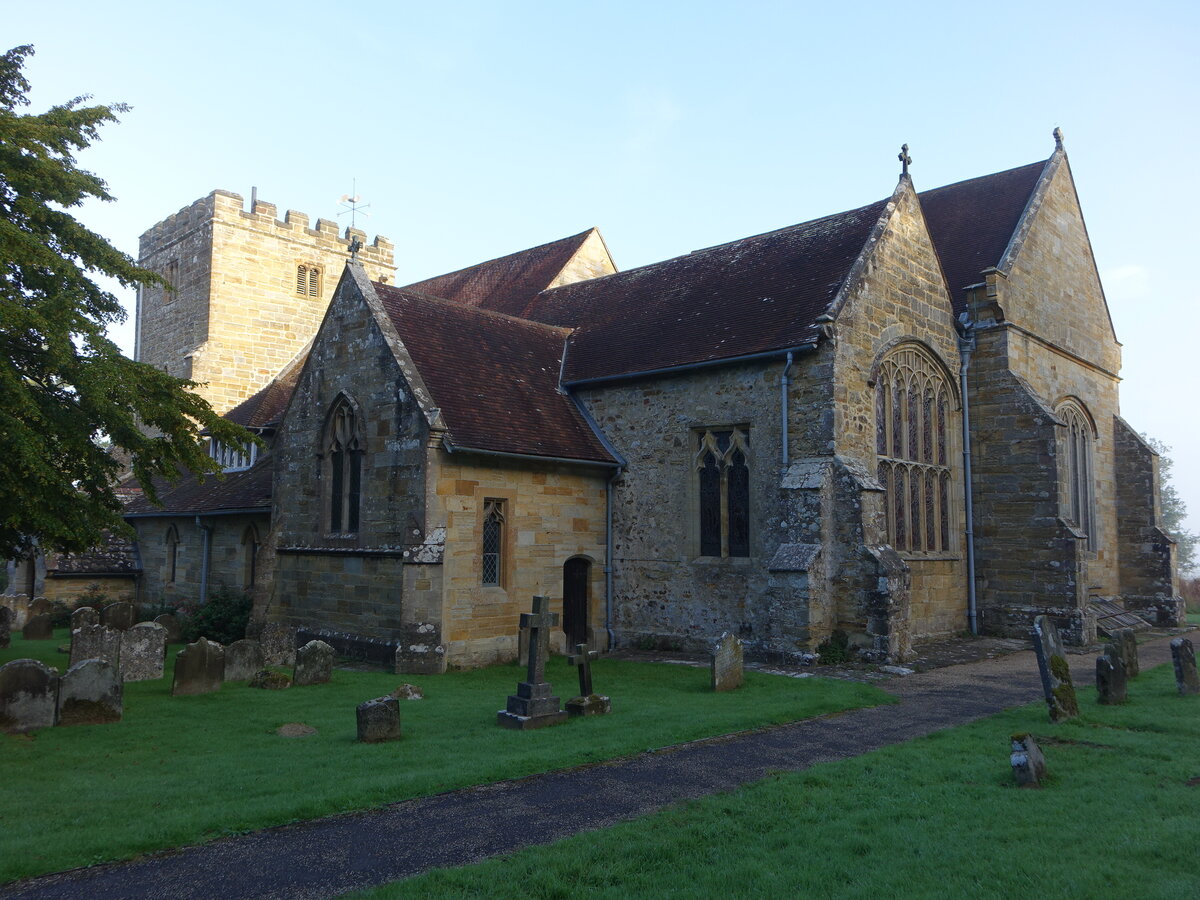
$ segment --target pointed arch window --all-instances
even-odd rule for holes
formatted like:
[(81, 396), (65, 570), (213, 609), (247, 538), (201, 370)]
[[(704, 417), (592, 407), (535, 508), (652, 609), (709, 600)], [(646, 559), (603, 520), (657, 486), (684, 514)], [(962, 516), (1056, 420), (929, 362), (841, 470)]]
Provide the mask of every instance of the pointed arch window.
[(503, 582), (503, 560), (505, 525), (505, 504), (503, 499), (488, 498), (484, 500), (484, 511), (482, 531), (482, 574), (481, 583), (485, 586), (501, 586)]
[(698, 433), (698, 451), (695, 458), (695, 469), (698, 481), (699, 555), (714, 557), (750, 557), (750, 535), (749, 430), (746, 426), (726, 429), (710, 429)]
[(953, 552), (955, 536), (951, 498), (953, 480), (950, 464), (952, 393), (942, 367), (924, 349), (914, 344), (904, 344), (889, 353), (881, 362), (875, 386), (877, 473), (884, 490), (888, 541), (897, 551), (908, 554), (937, 554)]
[(175, 526), (171, 525), (168, 529), (165, 537), (166, 555), (166, 584), (170, 585), (175, 583), (177, 579), (178, 567), (179, 534)]
[(252, 524), (245, 529), (242, 536), (243, 558), (243, 585), (248, 590), (253, 587), (257, 576), (258, 555), (260, 546), (259, 535), (256, 527)]
[(357, 533), (360, 524), (362, 443), (360, 436), (361, 423), (352, 403), (343, 395), (335, 402), (328, 419), (325, 452), (328, 479), (327, 495), (329, 531), (333, 533)]
[(1093, 460), (1095, 430), (1085, 409), (1076, 400), (1066, 400), (1056, 411), (1064, 426), (1060, 447), (1060, 474), (1064, 484), (1064, 518), (1087, 536), (1087, 548), (1094, 551), (1098, 547), (1095, 507)]

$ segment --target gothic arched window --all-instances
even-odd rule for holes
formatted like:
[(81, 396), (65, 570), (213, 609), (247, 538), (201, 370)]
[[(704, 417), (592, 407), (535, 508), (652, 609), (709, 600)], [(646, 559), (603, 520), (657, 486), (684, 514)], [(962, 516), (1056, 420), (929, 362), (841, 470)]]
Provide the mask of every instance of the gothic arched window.
[(177, 572), (179, 540), (178, 530), (172, 524), (168, 529), (165, 539), (166, 553), (166, 584), (174, 584), (177, 579)]
[(359, 435), (361, 424), (349, 399), (342, 395), (335, 402), (327, 421), (325, 448), (329, 531), (333, 533), (354, 533), (359, 530), (360, 510), (362, 445)]
[(707, 430), (699, 434), (699, 449), (695, 459), (695, 468), (698, 475), (699, 527), (699, 555), (716, 557), (750, 557), (749, 438), (748, 429), (735, 427), (727, 430)]
[(1087, 536), (1087, 548), (1094, 551), (1097, 547), (1093, 479), (1093, 446), (1095, 433), (1085, 409), (1076, 400), (1068, 400), (1059, 406), (1057, 413), (1065, 426), (1060, 446), (1060, 474), (1065, 483), (1064, 500), (1064, 517)]
[(905, 553), (948, 553), (954, 548), (950, 455), (953, 436), (949, 433), (952, 393), (942, 368), (927, 351), (914, 344), (905, 344), (889, 353), (880, 364), (876, 384), (876, 444), (879, 482), (884, 486), (888, 541), (896, 550)]
[(242, 535), (243, 557), (243, 582), (245, 589), (253, 588), (257, 575), (257, 559), (260, 545), (258, 531), (254, 525), (248, 525)]
[(505, 516), (504, 499), (484, 499), (484, 514), (482, 530), (482, 572), (481, 583), (486, 586), (501, 586), (503, 582), (503, 563)]

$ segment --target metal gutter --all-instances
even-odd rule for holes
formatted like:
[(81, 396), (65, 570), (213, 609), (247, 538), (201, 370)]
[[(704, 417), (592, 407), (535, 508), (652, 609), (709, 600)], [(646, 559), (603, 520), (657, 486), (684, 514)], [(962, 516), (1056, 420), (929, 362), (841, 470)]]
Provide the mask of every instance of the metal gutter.
[(569, 464), (610, 468), (619, 468), (620, 464), (612, 461), (592, 460), (514, 453), (453, 445), (448, 437), (443, 436), (442, 440), (443, 448), (449, 453), (467, 453), (508, 459)]
[(762, 359), (782, 357), (792, 353), (810, 352), (816, 349), (818, 338), (814, 337), (811, 341), (790, 347), (739, 356), (709, 360), (635, 372), (564, 382), (563, 387), (571, 389), (620, 381), (674, 374), (705, 368), (734, 364)]
[(209, 511), (181, 510), (176, 511), (164, 510), (143, 513), (123, 514), (122, 519), (157, 518), (169, 517), (178, 518), (193, 517), (197, 519), (217, 516), (257, 514), (270, 513), (270, 504), (259, 507), (230, 509)]

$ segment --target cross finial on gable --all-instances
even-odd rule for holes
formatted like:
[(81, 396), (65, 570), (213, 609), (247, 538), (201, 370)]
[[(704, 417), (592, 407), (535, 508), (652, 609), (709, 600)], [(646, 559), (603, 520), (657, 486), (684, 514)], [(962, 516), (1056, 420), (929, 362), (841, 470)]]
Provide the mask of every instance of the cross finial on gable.
[(902, 145), (900, 154), (898, 156), (899, 161), (902, 163), (902, 170), (901, 177), (908, 176), (909, 170), (912, 160), (909, 154), (909, 147), (906, 143)]
[(1063, 133), (1061, 127), (1055, 127), (1053, 131), (1053, 136), (1055, 140), (1056, 150), (1059, 151), (1064, 151)]
[(357, 260), (357, 255), (363, 245), (357, 236), (354, 236), (349, 244), (350, 258), (353, 260)]

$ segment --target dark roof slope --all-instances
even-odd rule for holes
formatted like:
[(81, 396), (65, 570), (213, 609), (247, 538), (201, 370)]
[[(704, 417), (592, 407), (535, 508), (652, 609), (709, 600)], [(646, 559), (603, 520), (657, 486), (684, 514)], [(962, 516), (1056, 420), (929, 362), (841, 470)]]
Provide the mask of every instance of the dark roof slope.
[(981, 282), (980, 272), (986, 268), (998, 265), (1017, 227), (1046, 163), (1042, 161), (1017, 168), (922, 192), (919, 197), (928, 228), (941, 261), (956, 314), (965, 308), (964, 287)]
[(269, 455), (256, 462), (250, 469), (226, 473), (222, 478), (209, 474), (202, 483), (195, 475), (185, 474), (172, 484), (162, 480), (154, 481), (162, 507), (156, 506), (138, 491), (125, 505), (123, 516), (163, 516), (208, 514), (238, 510), (268, 510), (272, 494), (272, 461)]
[(572, 381), (634, 373), (794, 347), (815, 338), (814, 320), (829, 308), (887, 205), (885, 200), (861, 208), (703, 250), (655, 264), (547, 290), (537, 297), (526, 314), (531, 318), (556, 325), (579, 326), (569, 345), (565, 381)]
[(491, 451), (595, 461), (612, 462), (611, 457), (571, 400), (557, 391), (562, 349), (568, 331), (417, 294), (409, 290), (374, 284), (379, 297), (448, 426), (453, 445)]
[(267, 385), (225, 414), (224, 417), (246, 428), (262, 428), (278, 424), (285, 412), (308, 354), (306, 350), (299, 355)]
[(594, 228), (576, 235), (478, 264), (467, 268), (408, 285), (405, 289), (458, 303), (518, 316), (534, 296), (548, 287), (582, 245)]

